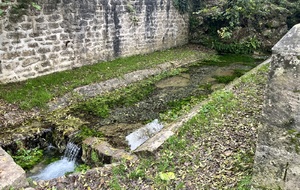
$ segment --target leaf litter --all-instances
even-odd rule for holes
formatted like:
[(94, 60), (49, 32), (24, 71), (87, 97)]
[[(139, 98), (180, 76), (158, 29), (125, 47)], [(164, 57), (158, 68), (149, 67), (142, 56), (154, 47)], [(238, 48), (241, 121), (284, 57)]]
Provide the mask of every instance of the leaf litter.
[(262, 108), (264, 91), (267, 75), (266, 69), (260, 69), (246, 81), (240, 83), (235, 86), (231, 92), (223, 92), (216, 96), (213, 104), (208, 105), (204, 110), (180, 129), (176, 136), (172, 137), (151, 156), (147, 155), (141, 156), (137, 162), (133, 163), (124, 161), (118, 165), (114, 166), (110, 166), (110, 169), (96, 168), (89, 170), (79, 176), (71, 174), (60, 181), (56, 180), (52, 180), (48, 182), (39, 182), (35, 189), (49, 189), (53, 188), (60, 189), (141, 189), (250, 189), (250, 183), (255, 151), (257, 135), (257, 128), (261, 125), (260, 120)]

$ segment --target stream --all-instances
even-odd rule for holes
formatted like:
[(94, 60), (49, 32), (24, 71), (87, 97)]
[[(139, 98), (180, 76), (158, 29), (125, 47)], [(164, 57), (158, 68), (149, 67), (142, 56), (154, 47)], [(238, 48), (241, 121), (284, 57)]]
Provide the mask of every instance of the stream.
[(76, 166), (76, 161), (78, 154), (80, 150), (80, 147), (71, 142), (70, 141), (67, 145), (64, 155), (65, 156), (62, 156), (60, 160), (54, 162), (44, 167), (39, 169), (36, 173), (37, 174), (31, 174), (29, 177), (36, 181), (43, 180), (49, 180), (65, 175), (65, 173), (74, 171)]
[[(94, 136), (99, 133), (102, 139), (104, 139), (115, 148), (134, 150), (154, 134), (163, 128), (163, 123), (168, 122), (172, 119), (178, 118), (183, 107), (193, 101), (193, 97), (200, 99), (206, 97), (214, 91), (223, 88), (228, 82), (250, 70), (261, 62), (254, 59), (250, 62), (244, 62), (240, 61), (234, 62), (222, 61), (215, 64), (207, 63), (204, 64), (200, 63), (183, 67), (182, 72), (164, 77), (159, 80), (149, 84), (151, 90), (142, 99), (129, 104), (104, 105), (105, 114), (98, 116), (88, 111), (82, 109), (76, 108), (76, 105), (69, 108), (58, 117), (56, 124), (48, 120), (44, 123), (36, 121), (31, 123), (34, 126), (25, 126), (21, 129), (29, 129), (31, 130), (44, 131), (39, 135), (32, 136), (28, 135), (28, 140), (27, 144), (31, 147), (38, 146), (42, 148), (48, 143), (47, 140), (51, 139), (51, 143), (54, 143), (57, 149), (64, 150), (64, 155), (58, 160), (47, 165), (39, 166), (28, 172), (28, 176), (34, 180), (48, 180), (62, 176), (66, 173), (74, 171), (77, 164), (78, 155), (81, 149), (81, 142), (77, 142), (80, 146), (68, 141), (72, 140), (70, 136), (84, 129), (79, 130), (71, 124), (65, 122), (70, 121), (85, 127), (87, 136)], [(8, 144), (5, 149), (11, 149), (15, 148), (16, 144)], [(88, 106), (99, 108), (96, 101), (94, 105), (92, 104)], [(15, 131), (7, 139), (14, 139)], [(60, 130), (59, 125), (66, 126), (64, 129)], [(5, 134), (1, 140), (5, 142)], [(115, 97), (114, 92), (109, 95)]]

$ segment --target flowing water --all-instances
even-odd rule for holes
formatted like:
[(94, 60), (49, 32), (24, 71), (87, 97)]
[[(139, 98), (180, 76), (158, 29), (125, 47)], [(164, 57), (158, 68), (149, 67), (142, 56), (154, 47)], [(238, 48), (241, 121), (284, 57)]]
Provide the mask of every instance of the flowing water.
[(76, 166), (76, 159), (80, 150), (80, 149), (78, 146), (71, 142), (70, 141), (67, 145), (64, 155), (61, 159), (57, 161), (50, 164), (45, 168), (38, 174), (30, 177), (32, 178), (32, 179), (37, 181), (40, 180), (48, 180), (56, 178), (64, 175), (65, 173), (74, 171), (74, 170)]

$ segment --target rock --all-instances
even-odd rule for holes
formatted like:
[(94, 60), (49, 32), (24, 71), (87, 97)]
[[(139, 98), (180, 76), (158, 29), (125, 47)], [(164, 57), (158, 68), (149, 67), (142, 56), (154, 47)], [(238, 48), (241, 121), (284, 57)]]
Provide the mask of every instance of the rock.
[(217, 90), (223, 89), (225, 86), (225, 84), (216, 84), (212, 85), (211, 89), (214, 91)]
[(85, 139), (82, 144), (82, 151), (83, 151), (82, 155), (82, 159), (84, 162), (98, 166), (100, 166), (104, 164), (109, 164), (115, 161), (120, 161), (124, 159), (133, 162), (137, 160), (137, 156), (131, 154), (122, 149), (117, 149), (113, 147), (107, 142), (101, 139), (94, 137), (90, 137), (86, 139)]
[(17, 165), (9, 154), (7, 154), (0, 146), (0, 189), (7, 190), (12, 188), (16, 189), (17, 188), (21, 188), (29, 185), (26, 179), (25, 171), (18, 165)]
[(253, 188), (279, 189), (299, 189), (300, 167), (299, 153), (300, 139), (300, 103), (299, 99), (300, 95), (300, 62), (299, 58), (300, 52), (300, 24), (293, 27), (272, 49), (273, 53), (272, 57), (271, 68), (269, 74), (269, 80), (267, 86), (263, 111), (263, 125), (259, 131), (253, 174)]
[(190, 80), (189, 79), (189, 75), (186, 79), (186, 77), (179, 76), (175, 76), (173, 77), (167, 78), (157, 83), (156, 86), (159, 88), (176, 87), (183, 87), (189, 85)]

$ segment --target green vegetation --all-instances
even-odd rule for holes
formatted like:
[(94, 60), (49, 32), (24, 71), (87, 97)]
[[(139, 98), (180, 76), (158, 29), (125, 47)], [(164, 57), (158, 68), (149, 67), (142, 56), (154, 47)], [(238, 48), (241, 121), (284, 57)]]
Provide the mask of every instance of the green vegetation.
[(80, 139), (82, 141), (87, 138), (90, 137), (98, 137), (100, 138), (104, 136), (103, 133), (98, 131), (94, 129), (92, 129), (84, 125), (82, 126), (80, 126), (79, 131), (75, 136), (75, 137)]
[(181, 13), (179, 14), (184, 14), (189, 12), (190, 10), (190, 5), (191, 7), (189, 0), (173, 0), (173, 4), (176, 9)]
[(86, 113), (90, 115), (98, 116), (102, 118), (106, 118), (109, 114), (110, 109), (119, 106), (128, 106), (133, 104), (143, 99), (147, 96), (153, 91), (154, 87), (150, 84), (146, 82), (142, 82), (142, 84), (138, 85), (131, 85), (128, 87), (116, 90), (112, 93), (108, 93), (107, 95), (103, 96), (96, 97), (79, 104), (74, 110), (76, 112)]
[(74, 172), (81, 172), (85, 173), (86, 171), (90, 169), (90, 166), (89, 166), (85, 164), (81, 164), (77, 166), (76, 167)]
[(99, 117), (104, 118), (108, 117), (111, 109), (120, 106), (129, 106), (134, 104), (144, 99), (151, 93), (155, 90), (154, 83), (164, 78), (172, 76), (177, 75), (181, 72), (185, 71), (185, 69), (175, 69), (169, 72), (165, 72), (150, 78), (134, 84), (129, 85), (126, 87), (118, 89), (103, 96), (99, 96), (88, 100), (84, 102), (80, 103), (73, 108), (72, 111), (90, 115), (98, 116)]
[(237, 190), (247, 190), (251, 189), (251, 182), (252, 178), (249, 174), (249, 176), (246, 176), (238, 182), (237, 186)]
[[(152, 188), (167, 189), (169, 188), (176, 189), (184, 188), (215, 189), (231, 188), (236, 189), (249, 189), (251, 185), (251, 176), (256, 142), (255, 137), (256, 131), (252, 128), (259, 125), (255, 117), (260, 113), (260, 106), (262, 101), (263, 95), (261, 88), (266, 82), (266, 74), (270, 65), (264, 65), (257, 72), (243, 76), (241, 82), (234, 87), (244, 92), (236, 94), (232, 91), (227, 91), (223, 90), (214, 92), (210, 97), (208, 102), (203, 106), (198, 114), (181, 128), (175, 135), (168, 139), (153, 157), (141, 157), (138, 163), (134, 164), (122, 164), (113, 168), (113, 175), (108, 186), (113, 189), (132, 188), (138, 188), (145, 187), (150, 184)], [(185, 103), (186, 101), (170, 103), (177, 106)], [(243, 114), (250, 114), (246, 119)], [(140, 183), (145, 186), (134, 186)], [(253, 103), (249, 109), (249, 102)]]
[(290, 140), (290, 143), (294, 146), (294, 150), (298, 155), (300, 152), (300, 133), (296, 130), (293, 129), (288, 131), (288, 135)]
[(236, 78), (240, 77), (245, 74), (248, 70), (243, 70), (235, 69), (233, 74), (232, 75), (220, 76), (214, 76), (214, 77), (218, 83), (222, 83), (227, 84), (232, 81)]
[(218, 83), (222, 83), (227, 84), (234, 80), (236, 77), (235, 75), (230, 75), (228, 76), (214, 76), (214, 77)]
[(218, 1), (218, 4), (204, 3), (198, 0), (193, 0), (194, 11), (190, 19), (190, 34), (191, 41), (203, 44), (216, 50), (221, 53), (251, 54), (255, 51), (271, 51), (264, 42), (274, 37), (265, 35), (264, 31), (273, 29), (277, 27), (276, 23), (281, 21), (274, 19), (278, 14), (284, 15), (281, 20), (282, 21), (286, 20), (289, 27), (293, 26), (295, 24), (299, 23), (299, 11), (300, 1), (293, 1), (285, 0), (281, 1), (275, 0), (266, 1), (256, 0), (245, 0), (223, 1)]
[[(185, 98), (175, 101), (169, 102), (168, 105), (168, 110), (162, 113), (160, 113), (160, 120), (165, 122), (169, 123), (176, 120), (177, 119), (181, 116), (187, 113), (191, 110), (191, 108), (202, 101), (206, 98), (207, 98), (207, 95), (201, 95), (196, 97), (194, 96), (190, 96), (192, 97)], [(209, 88), (210, 89), (205, 89), (207, 92), (207, 94), (211, 93), (211, 89)], [(207, 85), (210, 87), (211, 87), (211, 85)], [(203, 88), (207, 88), (206, 86)], [(198, 87), (201, 88), (203, 87)]]
[(42, 108), (46, 106), (46, 103), (52, 99), (63, 95), (77, 87), (89, 84), (106, 80), (115, 77), (121, 77), (123, 74), (140, 69), (150, 68), (158, 64), (170, 61), (193, 59), (197, 57), (200, 58), (205, 56), (204, 54), (186, 47), (182, 47), (163, 51), (160, 51), (145, 55), (140, 55), (123, 58), (88, 66), (86, 66), (72, 70), (55, 73), (33, 79), (31, 79), (21, 82), (9, 84), (5, 84), (0, 85), (0, 98), (5, 100), (10, 103), (16, 103), (24, 109), (30, 109), (34, 107)]
[(13, 158), (16, 163), (21, 166), (24, 170), (28, 170), (30, 169), (42, 160), (43, 156), (43, 150), (42, 150), (38, 148), (30, 149), (29, 149), (22, 148), (18, 149), (15, 155), (12, 155)]
[(255, 68), (253, 67), (257, 66), (257, 62), (261, 61), (261, 60), (253, 58), (252, 56), (248, 55), (227, 54), (226, 54), (224, 55), (214, 55), (209, 58), (210, 59), (203, 60), (196, 64), (208, 65), (213, 66), (219, 66), (219, 67), (231, 65), (231, 64), (236, 63), (249, 66)]
[[(36, 0), (19, 0), (15, 2), (9, 1), (0, 2), (0, 16), (6, 15), (8, 10), (9, 12), (9, 20), (13, 22), (17, 22), (23, 15), (27, 15), (30, 14), (34, 11), (40, 11), (42, 7), (35, 2), (34, 1)], [(29, 10), (30, 8), (30, 12)]]
[(204, 42), (208, 44), (205, 44), (216, 50), (217, 52), (222, 53), (242, 54), (251, 54), (260, 47), (260, 43), (255, 36), (254, 36), (240, 42), (235, 42), (227, 43), (220, 41), (216, 40), (209, 42), (210, 41)]
[(98, 165), (100, 160), (98, 155), (96, 151), (94, 150), (92, 150), (91, 153), (91, 159), (93, 162), (93, 163)]

